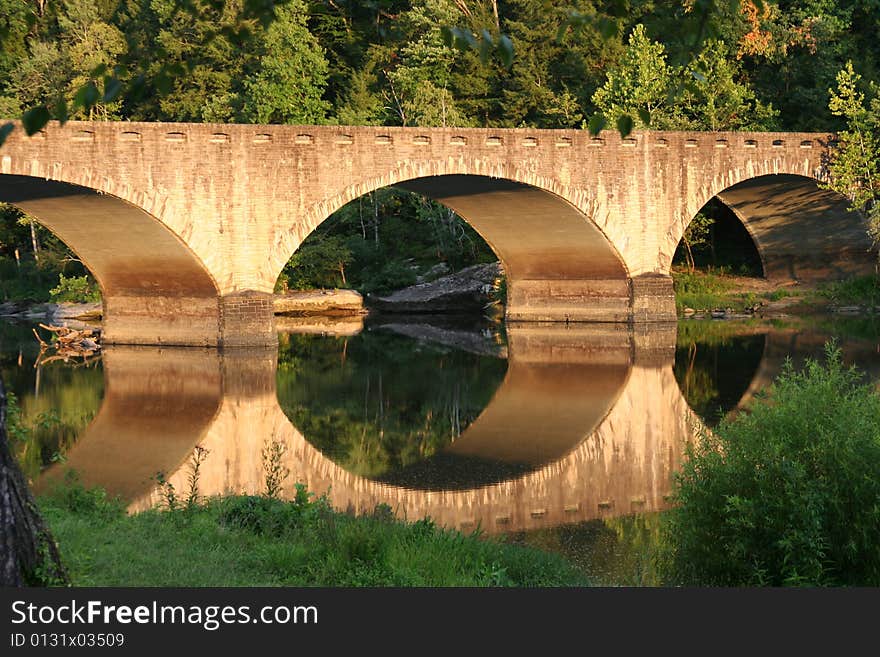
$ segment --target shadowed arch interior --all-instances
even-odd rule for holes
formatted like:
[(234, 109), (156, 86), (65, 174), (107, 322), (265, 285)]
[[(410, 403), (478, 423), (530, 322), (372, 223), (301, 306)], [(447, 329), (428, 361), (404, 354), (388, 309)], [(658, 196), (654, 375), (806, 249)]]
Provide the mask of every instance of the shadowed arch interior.
[[(503, 261), (507, 275), (520, 279), (624, 279), (628, 277), (624, 265), (610, 243), (592, 221), (570, 203), (551, 193), (525, 184), (482, 176), (460, 175), (447, 175), (414, 179), (396, 186), (424, 195), (449, 207), (469, 222), (497, 252)], [(542, 226), (542, 231), (534, 231), (535, 224)]]
[(747, 229), (761, 255), (766, 278), (773, 280), (798, 280), (811, 281), (872, 273), (878, 258), (867, 230), (867, 223), (861, 214), (851, 209), (846, 199), (832, 190), (822, 189), (817, 181), (803, 176), (779, 174), (756, 177), (732, 186), (717, 195), (718, 199), (733, 211)]
[(610, 242), (587, 216), (559, 196), (538, 188), (509, 180), (473, 175), (444, 175), (412, 179), (397, 186), (426, 196), (452, 209), (472, 225), (497, 253), (503, 264), (508, 283), (507, 320), (535, 321), (567, 319), (573, 321), (629, 321), (631, 317), (631, 296), (628, 273), (621, 259)]
[(217, 344), (219, 337), (217, 286), (205, 267), (181, 240), (150, 214), (118, 198), (76, 185), (17, 175), (0, 175), (0, 200), (14, 205), (34, 217), (75, 251), (100, 284), (104, 298), (104, 333), (106, 342), (139, 343), (157, 341), (172, 344)]

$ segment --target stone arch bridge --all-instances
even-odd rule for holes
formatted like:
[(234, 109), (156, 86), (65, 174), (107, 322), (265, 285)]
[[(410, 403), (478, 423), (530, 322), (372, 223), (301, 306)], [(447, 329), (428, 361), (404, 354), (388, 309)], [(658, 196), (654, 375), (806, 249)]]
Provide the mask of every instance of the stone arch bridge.
[(109, 343), (227, 346), (275, 343), (271, 294), (278, 275), (291, 254), (316, 226), (346, 203), (379, 188), (395, 184), (424, 194), (454, 209), (478, 230), (501, 258), (508, 280), (508, 321), (664, 322), (675, 317), (670, 268), (673, 254), (690, 220), (715, 195), (730, 206), (754, 238), (768, 277), (805, 279), (874, 270), (875, 258), (860, 215), (848, 211), (844, 199), (817, 186), (825, 177), (831, 135), (799, 133), (724, 133), (638, 132), (625, 139), (610, 131), (593, 138), (585, 131), (566, 130), (281, 126), (108, 122), (53, 124), (30, 138), (18, 128), (0, 149), (0, 201), (19, 205), (65, 241), (92, 271), (103, 290), (105, 340)]

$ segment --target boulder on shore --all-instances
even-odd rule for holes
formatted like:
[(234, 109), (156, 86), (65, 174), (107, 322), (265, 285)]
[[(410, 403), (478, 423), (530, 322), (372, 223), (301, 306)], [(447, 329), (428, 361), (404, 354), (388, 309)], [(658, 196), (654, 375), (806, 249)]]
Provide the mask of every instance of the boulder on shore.
[(469, 267), (430, 282), (414, 285), (395, 292), (385, 297), (369, 297), (368, 304), (382, 311), (401, 313), (468, 312), (479, 311), (492, 301), (492, 295), (496, 290), (503, 272), (500, 263), (490, 263)]
[(355, 315), (364, 313), (363, 297), (357, 291), (346, 289), (337, 289), (333, 290), (317, 289), (318, 290), (289, 291), (283, 294), (274, 295), (274, 314), (279, 315), (303, 316), (310, 315)]

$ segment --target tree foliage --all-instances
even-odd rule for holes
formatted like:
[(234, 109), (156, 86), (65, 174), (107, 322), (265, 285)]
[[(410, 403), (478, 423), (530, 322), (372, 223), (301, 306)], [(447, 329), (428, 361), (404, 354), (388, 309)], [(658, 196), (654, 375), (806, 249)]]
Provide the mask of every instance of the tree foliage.
[(829, 89), (830, 98), (829, 107), (832, 113), (846, 119), (846, 128), (838, 133), (840, 145), (833, 153), (833, 158), (829, 168), (832, 179), (831, 186), (849, 198), (854, 206), (865, 213), (869, 220), (874, 238), (880, 240), (880, 88), (875, 84), (869, 85), (867, 98), (862, 87), (862, 77), (855, 72), (852, 62), (848, 62), (845, 68), (837, 74), (837, 89)]

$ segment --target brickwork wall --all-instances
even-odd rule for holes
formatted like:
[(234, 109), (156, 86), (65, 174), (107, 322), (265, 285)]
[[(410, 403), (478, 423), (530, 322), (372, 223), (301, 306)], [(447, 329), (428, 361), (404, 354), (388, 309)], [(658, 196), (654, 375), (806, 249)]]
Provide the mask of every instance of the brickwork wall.
[[(507, 191), (485, 189), (473, 221), (493, 218), (493, 234), (484, 234), (490, 244), (500, 244), (499, 257), (517, 249), (517, 262), (540, 273), (511, 280), (515, 313), (558, 319), (628, 318), (636, 321), (669, 316), (668, 290), (634, 283), (626, 312), (621, 311), (622, 295), (617, 289), (597, 297), (595, 283), (572, 283), (554, 299), (542, 303), (532, 292), (553, 287), (547, 280), (608, 280), (608, 274), (584, 275), (590, 261), (620, 262), (620, 279), (668, 274), (672, 255), (690, 219), (711, 197), (744, 180), (769, 174), (791, 174), (822, 180), (830, 135), (806, 133), (722, 133), (638, 132), (625, 139), (608, 130), (596, 138), (577, 130), (481, 129), (68, 122), (63, 128), (54, 123), (31, 139), (17, 129), (0, 150), (0, 173), (78, 184), (144, 210), (136, 221), (143, 226), (155, 221), (180, 244), (175, 257), (207, 272), (219, 295), (221, 344), (249, 343), (254, 335), (266, 336), (271, 325), (264, 304), (241, 305), (225, 298), (253, 291), (269, 294), (284, 263), (308, 234), (333, 212), (355, 198), (382, 187), (429, 176), (468, 175), (526, 184), (544, 192), (527, 203), (501, 205)], [(130, 245), (158, 258), (171, 247), (158, 248), (146, 227)], [(565, 299), (595, 304), (594, 310), (573, 311)], [(504, 241), (506, 216), (521, 238)], [(543, 244), (530, 266), (527, 257), (530, 240)], [(582, 259), (571, 255), (581, 243), (590, 247)], [(596, 258), (596, 233), (608, 255)], [(556, 212), (561, 203), (577, 212)], [(153, 289), (157, 296), (175, 296)], [(243, 316), (253, 310), (254, 322)]]
[(224, 296), (220, 300), (220, 321), (222, 340), (222, 346), (231, 347), (270, 345), (277, 345), (274, 321), (273, 300), (270, 294), (249, 291), (244, 293)]

